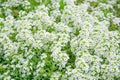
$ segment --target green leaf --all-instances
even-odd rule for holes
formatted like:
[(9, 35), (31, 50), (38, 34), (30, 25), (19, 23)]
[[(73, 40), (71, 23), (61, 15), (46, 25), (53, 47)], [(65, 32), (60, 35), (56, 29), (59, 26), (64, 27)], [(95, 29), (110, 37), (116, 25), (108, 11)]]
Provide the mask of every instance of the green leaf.
[(65, 0), (60, 0), (60, 8), (58, 9), (63, 10), (66, 4), (64, 1)]

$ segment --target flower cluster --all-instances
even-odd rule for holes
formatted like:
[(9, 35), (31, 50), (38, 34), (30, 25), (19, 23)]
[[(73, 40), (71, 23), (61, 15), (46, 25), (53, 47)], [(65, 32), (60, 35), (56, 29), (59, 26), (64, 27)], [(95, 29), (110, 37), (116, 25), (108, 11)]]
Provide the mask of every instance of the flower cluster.
[(79, 0), (0, 0), (0, 58), (0, 80), (119, 80), (120, 78), (120, 30), (119, 32), (120, 26), (120, 16), (119, 12), (120, 10), (120, 4), (119, 0)]

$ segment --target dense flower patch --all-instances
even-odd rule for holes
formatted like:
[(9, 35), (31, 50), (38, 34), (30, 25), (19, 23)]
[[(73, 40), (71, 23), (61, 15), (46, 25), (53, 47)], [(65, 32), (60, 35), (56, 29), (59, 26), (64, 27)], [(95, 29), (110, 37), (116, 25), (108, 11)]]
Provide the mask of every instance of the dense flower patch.
[(120, 29), (119, 31), (120, 25), (120, 0), (0, 0), (0, 80), (120, 80)]

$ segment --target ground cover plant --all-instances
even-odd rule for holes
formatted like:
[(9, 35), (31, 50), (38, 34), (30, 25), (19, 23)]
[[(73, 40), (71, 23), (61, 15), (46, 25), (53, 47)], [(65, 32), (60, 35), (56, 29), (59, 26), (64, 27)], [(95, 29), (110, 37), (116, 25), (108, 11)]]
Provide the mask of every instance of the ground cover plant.
[(120, 0), (0, 0), (0, 80), (120, 80)]

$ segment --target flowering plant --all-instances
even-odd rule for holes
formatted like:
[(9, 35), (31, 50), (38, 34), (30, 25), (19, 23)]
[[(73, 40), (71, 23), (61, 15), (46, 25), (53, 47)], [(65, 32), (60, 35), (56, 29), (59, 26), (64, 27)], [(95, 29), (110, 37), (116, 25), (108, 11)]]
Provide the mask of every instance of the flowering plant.
[(0, 80), (119, 80), (120, 78), (120, 0), (0, 0)]

